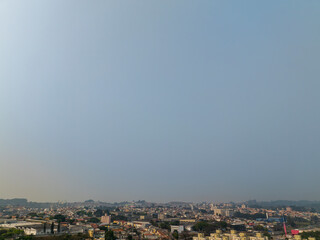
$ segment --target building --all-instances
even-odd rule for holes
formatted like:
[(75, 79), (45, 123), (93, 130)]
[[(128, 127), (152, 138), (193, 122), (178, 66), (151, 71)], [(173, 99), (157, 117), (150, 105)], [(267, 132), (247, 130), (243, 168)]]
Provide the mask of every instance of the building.
[(268, 240), (268, 237), (264, 236), (260, 233), (257, 233), (256, 236), (246, 236), (246, 234), (244, 233), (236, 234), (238, 233), (234, 230), (231, 230), (230, 233), (225, 233), (223, 234), (221, 230), (217, 230), (216, 233), (211, 233), (210, 236), (205, 237), (203, 233), (198, 233), (198, 236), (194, 237), (193, 236), (193, 240)]
[(111, 216), (108, 216), (106, 213), (105, 215), (101, 217), (101, 223), (108, 224), (112, 223), (111, 222)]
[(34, 228), (25, 228), (23, 229), (25, 234), (26, 235), (37, 235), (37, 230)]
[(177, 226), (179, 225), (171, 225), (171, 233), (173, 233), (175, 231), (179, 232), (177, 233), (182, 233), (184, 230), (184, 226), (182, 225)]
[(234, 212), (232, 209), (214, 208), (214, 215), (218, 216), (222, 216), (229, 217), (233, 216)]

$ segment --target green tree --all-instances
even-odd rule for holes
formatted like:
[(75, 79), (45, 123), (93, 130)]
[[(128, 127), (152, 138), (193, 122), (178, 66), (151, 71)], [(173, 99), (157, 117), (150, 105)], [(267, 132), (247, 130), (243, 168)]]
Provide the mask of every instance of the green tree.
[(216, 226), (220, 229), (226, 229), (228, 226), (227, 222), (223, 221), (218, 221), (220, 222), (215, 222), (215, 226)]
[(305, 232), (301, 233), (301, 238), (304, 239), (308, 239), (308, 237), (313, 237), (317, 239), (315, 240), (320, 240), (320, 231), (315, 231), (311, 232)]
[(261, 225), (257, 225), (252, 228), (256, 231), (265, 231), (265, 228)]
[(179, 225), (181, 223), (178, 221), (172, 221), (168, 224), (173, 225)]
[(156, 227), (158, 227), (158, 223), (155, 221), (152, 220), (150, 221), (151, 225), (152, 225)]
[(161, 222), (159, 226), (160, 228), (170, 230), (170, 226), (169, 222)]
[(37, 213), (33, 212), (29, 213), (28, 212), (27, 216), (34, 217), (38, 217)]
[(80, 216), (82, 216), (86, 215), (86, 211), (82, 210), (78, 211), (75, 213)]
[(311, 222), (315, 224), (319, 223), (319, 218), (318, 217), (314, 215), (315, 216), (311, 216)]
[(192, 238), (189, 232), (185, 231), (183, 231), (180, 235), (180, 239), (182, 239), (187, 240), (192, 239)]
[(194, 231), (202, 231), (206, 228), (208, 228), (210, 224), (206, 221), (201, 221), (197, 223), (192, 227)]
[(215, 221), (213, 222), (203, 221), (199, 221), (192, 227), (194, 231), (202, 232), (208, 234), (215, 231), (215, 230), (220, 229), (225, 229), (230, 226), (225, 222), (223, 221), (219, 222)]
[(9, 229), (0, 229), (0, 239), (15, 238), (18, 236), (20, 236), (24, 234), (24, 231), (19, 229), (11, 228)]
[(53, 219), (55, 219), (59, 222), (65, 222), (66, 221), (66, 217), (65, 216), (61, 214), (58, 214), (54, 216)]
[(176, 239), (180, 238), (179, 237), (179, 234), (177, 230), (174, 230), (173, 234), (172, 232), (172, 236)]
[(75, 221), (75, 219), (67, 219), (67, 221), (68, 223), (73, 224)]
[(115, 240), (116, 238), (114, 235), (113, 231), (111, 229), (110, 231), (106, 231), (105, 236), (105, 240)]
[(101, 221), (97, 218), (93, 217), (88, 220), (88, 221), (92, 223), (98, 223)]
[(100, 231), (101, 230), (108, 231), (108, 226), (102, 225), (104, 226), (99, 226)]
[(295, 219), (291, 217), (287, 217), (287, 224), (294, 228), (297, 226), (297, 225), (294, 220)]
[(96, 210), (94, 214), (96, 217), (100, 217), (104, 215), (104, 211), (103, 210), (99, 208), (99, 209)]
[(54, 234), (54, 222), (52, 222), (51, 227), (51, 234)]
[(33, 236), (29, 235), (27, 236), (21, 236), (17, 239), (20, 240), (32, 240), (35, 238)]

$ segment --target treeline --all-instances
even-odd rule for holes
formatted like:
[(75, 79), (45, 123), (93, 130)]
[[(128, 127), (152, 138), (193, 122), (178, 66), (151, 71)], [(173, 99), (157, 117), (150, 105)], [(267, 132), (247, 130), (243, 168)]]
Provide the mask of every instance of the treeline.
[(198, 222), (191, 228), (195, 231), (201, 232), (206, 234), (210, 234), (210, 233), (214, 232), (219, 229), (224, 230), (225, 230), (231, 226), (227, 223), (223, 221), (216, 221), (212, 222), (206, 221), (201, 221), (199, 222)]
[(23, 198), (16, 198), (12, 199), (0, 199), (0, 206), (14, 205), (15, 206), (23, 206), (27, 205), (28, 202), (27, 199)]
[(307, 239), (309, 237), (313, 237), (317, 239), (315, 240), (320, 240), (320, 231), (315, 231), (311, 232), (305, 232), (301, 233), (302, 240), (303, 239)]
[(23, 235), (25, 231), (13, 228), (9, 228), (11, 229), (0, 229), (0, 240), (2, 240), (10, 238), (17, 238), (19, 236)]
[(235, 212), (234, 215), (234, 217), (247, 219), (252, 220), (254, 220), (258, 218), (266, 218), (266, 215), (262, 213), (250, 214), (243, 213), (239, 212)]
[(59, 205), (58, 204), (58, 203), (40, 202), (30, 202), (25, 198), (15, 198), (11, 199), (0, 199), (0, 206), (4, 207), (9, 205), (16, 206), (22, 206), (32, 208), (47, 208), (55, 206)]
[(261, 201), (251, 200), (244, 203), (250, 207), (259, 208), (276, 209), (281, 208), (283, 209), (287, 207), (291, 207), (293, 210), (298, 211), (304, 211), (319, 212), (320, 210), (320, 201), (289, 201), (285, 200), (269, 201)]
[(151, 220), (150, 222), (153, 226), (158, 227), (162, 229), (166, 229), (170, 231), (171, 229), (171, 225), (179, 225), (179, 221), (172, 221), (168, 222), (170, 221), (159, 222)]
[(300, 227), (304, 227), (313, 224), (318, 224), (320, 223), (320, 219), (316, 216), (312, 216), (310, 221), (306, 219), (299, 217), (286, 217), (286, 221), (288, 225), (294, 228)]

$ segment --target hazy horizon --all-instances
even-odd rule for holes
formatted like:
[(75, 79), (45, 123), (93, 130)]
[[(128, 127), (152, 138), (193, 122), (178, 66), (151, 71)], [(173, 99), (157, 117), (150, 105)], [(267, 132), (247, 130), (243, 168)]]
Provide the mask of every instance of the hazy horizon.
[(0, 107), (1, 111), (0, 138), (0, 198), (24, 197), (33, 201), (69, 201), (90, 199), (111, 202), (139, 199), (156, 202), (181, 201), (193, 202), (291, 199), (320, 200), (319, 184), (320, 152), (320, 1), (194, 1), (190, 0), (134, 1), (78, 1), (49, 0), (11, 1), (0, 1)]
[(58, 202), (65, 203), (82, 203), (88, 201), (93, 201), (97, 203), (97, 202), (114, 204), (115, 203), (128, 202), (135, 202), (144, 201), (148, 203), (165, 204), (165, 203), (180, 202), (197, 204), (205, 202), (207, 203), (222, 204), (227, 203), (242, 204), (251, 201), (256, 201), (257, 203), (264, 202), (269, 202), (267, 203), (276, 202), (287, 202), (285, 201), (292, 202), (320, 202), (320, 200), (291, 200), (287, 199), (267, 200), (263, 200), (251, 199), (240, 201), (209, 201), (211, 200), (205, 201), (185, 201), (181, 200), (161, 201), (150, 201), (143, 199), (124, 200), (120, 201), (107, 201), (91, 199), (82, 200), (68, 201), (64, 200), (50, 201), (33, 201), (29, 199), (22, 197), (18, 197), (16, 198), (10, 198), (6, 199), (0, 198), (0, 200), (7, 200), (25, 199), (29, 202), (44, 203), (60, 203)]

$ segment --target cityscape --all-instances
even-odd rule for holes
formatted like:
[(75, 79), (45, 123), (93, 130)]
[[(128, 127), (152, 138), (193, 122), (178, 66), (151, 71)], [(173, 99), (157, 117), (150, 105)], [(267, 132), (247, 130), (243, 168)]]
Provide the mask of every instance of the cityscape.
[(0, 240), (320, 240), (320, 0), (0, 0)]
[(260, 202), (255, 200), (239, 203), (208, 203), (204, 202), (200, 203), (175, 202), (163, 203), (153, 203), (142, 200), (129, 202), (109, 203), (91, 200), (70, 203), (66, 202), (46, 203), (29, 202), (25, 199), (0, 199), (0, 227), (1, 239), (5, 239), (5, 236), (21, 239), (94, 239), (98, 240), (125, 239), (176, 239), (209, 240), (268, 240), (273, 239), (316, 240), (320, 235), (320, 202), (304, 201), (282, 201)]

